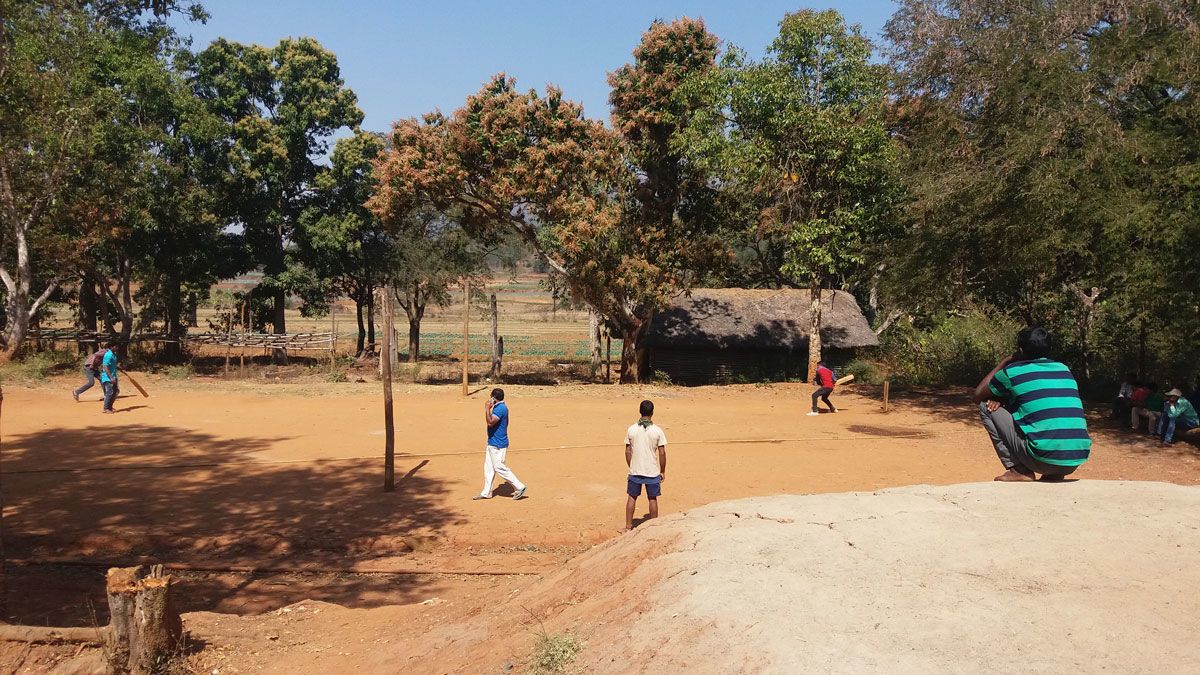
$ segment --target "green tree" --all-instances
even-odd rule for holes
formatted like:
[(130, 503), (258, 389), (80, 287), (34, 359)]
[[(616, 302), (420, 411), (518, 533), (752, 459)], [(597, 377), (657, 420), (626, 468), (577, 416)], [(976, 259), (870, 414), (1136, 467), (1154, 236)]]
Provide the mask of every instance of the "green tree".
[(384, 229), (382, 223), (364, 205), (375, 189), (374, 164), (384, 150), (384, 141), (377, 134), (357, 130), (354, 135), (339, 139), (333, 148), (330, 170), (318, 174), (314, 182), (316, 198), (302, 216), (298, 236), (302, 259), (323, 278), (335, 281), (333, 289), (343, 293), (355, 302), (358, 331), (356, 353), (361, 356), (367, 344), (375, 342), (374, 301), (375, 291), (387, 276), (394, 249), (393, 240)]
[(755, 62), (739, 49), (729, 50), (718, 71), (689, 85), (693, 95), (716, 102), (706, 115), (699, 115), (676, 140), (677, 147), (688, 151), (696, 164), (716, 174), (730, 199), (755, 216), (755, 229), (786, 241), (780, 271), (790, 282), (810, 289), (812, 307), (809, 334), (809, 377), (821, 356), (821, 296), (824, 289), (864, 273), (876, 248), (894, 234), (890, 210), (896, 195), (894, 180), (896, 149), (885, 125), (886, 78), (883, 67), (870, 63), (871, 45), (856, 26), (847, 27), (838, 12), (805, 10), (785, 16), (764, 60)]
[(284, 39), (274, 49), (218, 39), (197, 56), (197, 79), (201, 94), (234, 129), (226, 148), (226, 179), (222, 192), (230, 218), (243, 227), (246, 240), (264, 274), (262, 287), (274, 300), (274, 332), (285, 333), (285, 301), (288, 293), (308, 293), (315, 275), (303, 265), (293, 246), (302, 214), (315, 198), (314, 185), (321, 168), (316, 160), (328, 151), (330, 137), (341, 128), (357, 128), (363, 117), (353, 92), (344, 85), (335, 55), (310, 38)]
[[(903, 173), (910, 197), (906, 209), (912, 235), (896, 248), (890, 286), (910, 305), (959, 306), (976, 301), (996, 306), (1027, 322), (1047, 324), (1060, 336), (1063, 355), (1089, 376), (1097, 359), (1094, 329), (1109, 323), (1127, 336), (1119, 350), (1131, 355), (1130, 341), (1146, 326), (1171, 333), (1200, 337), (1194, 266), (1194, 226), (1196, 102), (1197, 8), (1167, 1), (1094, 3), (1078, 0), (1050, 3), (909, 0), (903, 3), (886, 30), (897, 83), (896, 128), (907, 146)], [(1176, 343), (1181, 356), (1189, 350)]]

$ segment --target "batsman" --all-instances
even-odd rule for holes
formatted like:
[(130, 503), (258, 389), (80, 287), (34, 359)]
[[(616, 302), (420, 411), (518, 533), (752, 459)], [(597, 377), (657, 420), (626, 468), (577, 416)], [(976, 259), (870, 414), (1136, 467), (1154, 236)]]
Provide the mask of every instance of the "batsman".
[(807, 416), (817, 416), (821, 413), (817, 402), (822, 401), (828, 406), (828, 413), (836, 413), (837, 409), (830, 400), (829, 396), (840, 382), (836, 381), (834, 373), (829, 367), (824, 360), (818, 362), (818, 366), (813, 377), (819, 387), (812, 393), (812, 407)]

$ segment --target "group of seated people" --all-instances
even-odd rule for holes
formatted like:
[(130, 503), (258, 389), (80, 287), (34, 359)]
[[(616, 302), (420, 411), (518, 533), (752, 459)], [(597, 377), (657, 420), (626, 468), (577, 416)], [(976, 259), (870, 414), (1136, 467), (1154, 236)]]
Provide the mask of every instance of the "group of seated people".
[(1200, 376), (1184, 391), (1179, 387), (1172, 387), (1163, 392), (1157, 382), (1140, 381), (1136, 374), (1130, 373), (1123, 381), (1113, 408), (1113, 417), (1122, 424), (1127, 418), (1130, 426), (1134, 431), (1141, 431), (1144, 419), (1146, 432), (1159, 438), (1162, 444), (1168, 445), (1174, 442), (1178, 435), (1200, 426), (1200, 420), (1196, 408), (1200, 403)]

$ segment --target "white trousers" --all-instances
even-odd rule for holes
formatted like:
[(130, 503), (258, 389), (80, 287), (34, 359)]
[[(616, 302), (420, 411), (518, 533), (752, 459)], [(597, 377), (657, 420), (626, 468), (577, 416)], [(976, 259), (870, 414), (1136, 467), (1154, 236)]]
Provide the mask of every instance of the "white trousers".
[(507, 448), (498, 448), (488, 445), (485, 451), (484, 476), (484, 484), (481, 496), (490, 497), (492, 493), (492, 485), (496, 475), (513, 485), (516, 490), (524, 489), (525, 485), (520, 481), (512, 470), (507, 467), (505, 460)]

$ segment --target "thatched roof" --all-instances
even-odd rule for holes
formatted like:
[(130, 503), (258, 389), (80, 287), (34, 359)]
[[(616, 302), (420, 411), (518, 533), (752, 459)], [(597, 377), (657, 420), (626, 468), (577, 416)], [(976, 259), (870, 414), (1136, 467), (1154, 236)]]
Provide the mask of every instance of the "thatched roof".
[[(808, 289), (694, 289), (690, 295), (679, 298), (674, 304), (656, 315), (646, 336), (649, 347), (665, 347), (699, 349), (745, 349), (800, 350), (807, 349), (811, 297)], [(825, 346), (833, 348), (853, 348), (879, 345), (878, 340), (853, 296), (845, 291), (827, 291), (822, 293), (822, 341)]]

